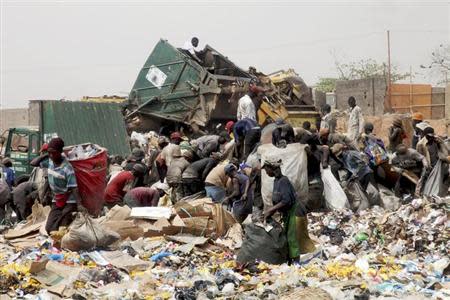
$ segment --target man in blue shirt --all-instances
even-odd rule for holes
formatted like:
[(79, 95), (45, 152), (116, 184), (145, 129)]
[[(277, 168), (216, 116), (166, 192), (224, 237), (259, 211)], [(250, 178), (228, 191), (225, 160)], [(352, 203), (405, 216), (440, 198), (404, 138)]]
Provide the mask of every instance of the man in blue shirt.
[(50, 232), (58, 230), (60, 226), (68, 226), (73, 220), (73, 213), (79, 211), (85, 212), (86, 210), (81, 204), (81, 199), (78, 193), (77, 183), (74, 170), (67, 158), (63, 155), (64, 141), (60, 138), (54, 138), (49, 142), (48, 151), (49, 156), (48, 167), (48, 177), (49, 185), (54, 194), (51, 210), (48, 217), (46, 226), (46, 230), (50, 235)]
[(10, 158), (4, 158), (2, 162), (3, 166), (2, 171), (4, 175), (6, 181), (11, 191), (14, 184), (15, 178), (15, 173), (12, 167), (13, 166), (12, 161)]

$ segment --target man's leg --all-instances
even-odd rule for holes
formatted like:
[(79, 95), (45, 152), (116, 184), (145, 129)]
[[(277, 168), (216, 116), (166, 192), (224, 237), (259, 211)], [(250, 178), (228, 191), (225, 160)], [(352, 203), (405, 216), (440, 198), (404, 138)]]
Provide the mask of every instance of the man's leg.
[(57, 231), (59, 227), (59, 225), (58, 221), (59, 221), (62, 214), (62, 208), (58, 208), (55, 204), (52, 204), (50, 212), (48, 216), (47, 221), (45, 228), (48, 234), (49, 234), (53, 231)]
[(58, 223), (59, 223), (58, 229), (61, 226), (67, 227), (71, 224), (74, 219), (74, 217), (73, 213), (77, 212), (77, 204), (73, 203), (67, 203), (63, 208), (61, 214), (61, 216)]

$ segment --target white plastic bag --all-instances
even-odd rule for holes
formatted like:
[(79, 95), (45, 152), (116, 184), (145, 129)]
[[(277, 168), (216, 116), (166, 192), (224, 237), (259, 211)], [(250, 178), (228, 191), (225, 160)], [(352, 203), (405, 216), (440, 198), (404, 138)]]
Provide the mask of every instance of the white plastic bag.
[(332, 173), (330, 168), (324, 169), (321, 168), (321, 175), (323, 183), (324, 189), (324, 194), (327, 206), (330, 209), (342, 209), (348, 206), (348, 202), (347, 197), (341, 186)]
[(442, 176), (442, 162), (440, 159), (433, 168), (429, 175), (427, 180), (424, 186), (423, 193), (423, 195), (428, 196), (430, 197), (434, 195), (441, 196), (445, 196), (446, 192), (444, 189), (443, 179)]

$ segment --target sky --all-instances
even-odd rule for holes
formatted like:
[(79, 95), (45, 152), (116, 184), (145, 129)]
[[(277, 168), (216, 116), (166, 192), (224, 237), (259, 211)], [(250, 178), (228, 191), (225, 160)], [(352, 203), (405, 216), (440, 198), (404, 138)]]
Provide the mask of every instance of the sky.
[(381, 62), (387, 62), (387, 43), (386, 30), (390, 30), (391, 40), (391, 60), (402, 71), (415, 73), (414, 82), (427, 83), (434, 80), (419, 66), (429, 64), (431, 52), (441, 44), (450, 44), (450, 8), (449, 1), (314, 1), (229, 0), (225, 1), (204, 0), (200, 1), (154, 1), (82, 0), (78, 1), (0, 0), (0, 108), (26, 107), (29, 99), (79, 99), (83, 96), (118, 95), (125, 96), (129, 93), (140, 69), (160, 37), (179, 47), (194, 35), (199, 37), (200, 45), (209, 44), (244, 69), (253, 66), (265, 73), (292, 68), (311, 86), (321, 77), (336, 77), (335, 59), (345, 62), (371, 58)]

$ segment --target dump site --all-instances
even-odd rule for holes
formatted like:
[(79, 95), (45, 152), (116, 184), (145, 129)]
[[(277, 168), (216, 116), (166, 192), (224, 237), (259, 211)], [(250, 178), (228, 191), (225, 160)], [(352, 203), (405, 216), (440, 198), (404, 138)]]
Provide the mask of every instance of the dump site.
[(156, 44), (137, 75), (127, 97), (84, 98), (77, 101), (55, 100), (32, 100), (26, 114), (35, 123), (7, 128), (0, 138), (0, 299), (358, 299), (450, 299), (449, 148), (448, 121), (434, 102), (437, 92), (410, 94), (408, 109), (401, 105), (400, 84), (385, 83), (380, 100), (376, 94), (377, 79), (367, 79), (369, 90), (360, 91), (361, 81), (337, 83), (336, 93), (321, 93), (309, 86), (294, 69), (279, 70), (266, 74), (253, 67), (245, 71), (210, 45), (198, 49), (198, 39), (192, 38), (181, 49), (162, 39)]

